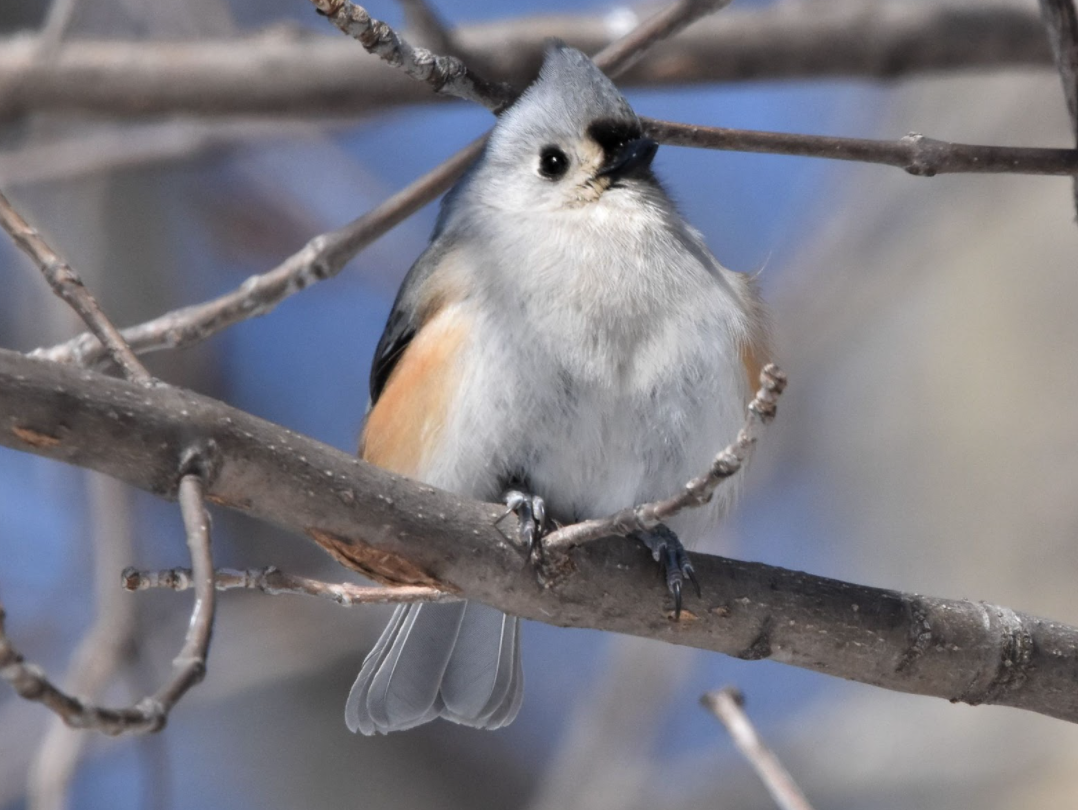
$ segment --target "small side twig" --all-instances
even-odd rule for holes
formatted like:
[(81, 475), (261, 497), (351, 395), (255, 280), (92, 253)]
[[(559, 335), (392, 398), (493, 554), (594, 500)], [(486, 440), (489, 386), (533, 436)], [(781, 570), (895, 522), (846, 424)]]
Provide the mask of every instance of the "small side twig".
[[(1040, 0), (1041, 15), (1044, 20), (1053, 57), (1062, 82), (1073, 133), (1078, 142), (1078, 12), (1074, 0)], [(1078, 208), (1078, 172), (1074, 178), (1075, 187), (1075, 203)]]
[(41, 703), (56, 713), (72, 728), (98, 730), (111, 735), (152, 732), (163, 728), (172, 709), (184, 694), (203, 677), (214, 617), (215, 594), (208, 514), (204, 502), (204, 481), (198, 472), (183, 474), (179, 486), (179, 500), (192, 562), (195, 599), (184, 643), (173, 663), (172, 676), (154, 695), (142, 699), (135, 706), (117, 709), (99, 707), (67, 694), (52, 683), (38, 666), (25, 662), (6, 635), (4, 610), (0, 604), (0, 678), (7, 680), (21, 697)]
[[(395, 587), (361, 586), (349, 583), (330, 583), (301, 576), (284, 573), (274, 566), (241, 570), (223, 568), (216, 571), (214, 577), (215, 588), (220, 591), (239, 589), (257, 590), (270, 595), (307, 595), (327, 599), (347, 607), (364, 604), (389, 604), (423, 602), (455, 602), (463, 599), (459, 595), (425, 586), (399, 586)], [(156, 589), (186, 590), (193, 586), (191, 569), (177, 568), (158, 571), (141, 571), (134, 568), (126, 568), (121, 575), (122, 587), (129, 591)]]
[(425, 48), (414, 47), (388, 25), (374, 18), (362, 7), (346, 0), (311, 0), (317, 10), (341, 30), (361, 43), (366, 50), (403, 71), (412, 78), (429, 85), (434, 92), (476, 102), (495, 112), (502, 110), (514, 100), (517, 94), (509, 85), (491, 82), (479, 76), (459, 59), (453, 56), (435, 54)]
[(812, 810), (812, 807), (792, 777), (775, 755), (763, 742), (743, 709), (743, 697), (739, 691), (730, 686), (720, 690), (709, 692), (701, 696), (701, 702), (728, 730), (735, 744), (752, 766), (781, 810)]
[(152, 381), (152, 377), (137, 358), (120, 333), (104, 314), (96, 300), (86, 287), (79, 276), (19, 214), (4, 195), (0, 192), (0, 227), (4, 228), (18, 247), (35, 261), (54, 292), (75, 310), (131, 381), (146, 384)]
[(774, 364), (769, 364), (762, 369), (760, 376), (761, 386), (748, 406), (746, 420), (735, 441), (720, 452), (705, 473), (689, 481), (681, 492), (665, 499), (624, 509), (605, 518), (585, 521), (558, 529), (544, 539), (544, 548), (548, 550), (565, 550), (583, 543), (615, 535), (627, 535), (634, 532), (650, 530), (660, 523), (687, 508), (697, 507), (708, 503), (717, 487), (740, 470), (750, 450), (758, 438), (758, 427), (770, 422), (776, 414), (777, 402), (786, 386), (786, 375)]

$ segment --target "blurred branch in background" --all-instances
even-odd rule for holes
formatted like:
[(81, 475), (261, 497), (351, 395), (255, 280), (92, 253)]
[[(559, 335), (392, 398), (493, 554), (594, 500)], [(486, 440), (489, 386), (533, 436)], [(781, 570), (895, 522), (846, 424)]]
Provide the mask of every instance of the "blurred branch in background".
[(341, 129), (342, 124), (325, 122), (316, 126), (300, 121), (243, 120), (177, 120), (109, 126), (101, 124), (93, 128), (75, 126), (62, 130), (61, 134), (50, 134), (33, 139), (24, 146), (0, 151), (0, 186), (8, 187), (62, 180), (71, 181), (89, 175), (181, 160), (193, 160), (216, 150), (234, 146), (286, 141)]
[(664, 779), (654, 749), (671, 697), (684, 687), (695, 652), (684, 648), (668, 647), (657, 649), (653, 641), (618, 636), (611, 640), (591, 688), (577, 696), (570, 708), (569, 721), (554, 756), (526, 810), (622, 810), (639, 806), (640, 795)]
[[(1048, 38), (1054, 60), (1062, 82), (1065, 99), (1074, 135), (1078, 140), (1078, 12), (1074, 0), (1040, 0), (1040, 7), (1048, 34)], [(1075, 204), (1078, 209), (1078, 176), (1075, 176)]]
[(772, 751), (766, 746), (743, 709), (744, 697), (735, 689), (728, 687), (723, 689), (709, 692), (702, 696), (701, 702), (727, 729), (738, 748), (752, 766), (781, 810), (814, 810), (792, 777)]
[[(185, 346), (200, 341), (240, 321), (272, 311), (282, 300), (315, 282), (334, 276), (363, 248), (449, 188), (479, 154), (485, 135), (362, 217), (336, 231), (315, 237), (299, 252), (268, 273), (250, 278), (241, 288), (206, 303), (174, 311), (123, 331), (124, 338), (140, 352)], [(685, 146), (767, 152), (880, 163), (900, 167), (912, 174), (923, 176), (954, 172), (1000, 172), (1071, 175), (1078, 169), (1078, 150), (983, 146), (945, 143), (913, 133), (896, 142), (731, 130), (644, 119), (650, 133), (660, 141)], [(344, 0), (311, 0), (336, 25), (421, 84), (432, 84), (438, 91), (475, 101), (494, 110), (502, 108), (512, 96), (507, 88), (477, 79), (459, 59), (438, 56), (411, 46), (386, 24), (371, 18), (364, 9)], [(725, 2), (685, 2), (667, 8), (596, 54), (595, 63), (614, 76), (633, 65), (644, 50), (679, 31), (700, 16), (722, 7)], [(55, 361), (93, 365), (102, 357), (102, 346), (86, 333), (52, 349), (39, 349), (34, 356)]]
[[(71, 728), (98, 730), (110, 735), (159, 731), (164, 726), (172, 709), (185, 693), (204, 676), (206, 657), (212, 632), (215, 600), (208, 516), (204, 502), (204, 485), (201, 473), (187, 472), (179, 480), (179, 500), (194, 571), (195, 587), (194, 606), (183, 646), (174, 660), (171, 677), (156, 693), (139, 701), (133, 706), (116, 709), (101, 707), (65, 692), (52, 683), (36, 665), (25, 662), (6, 635), (3, 608), (0, 604), (0, 677), (9, 682), (18, 694), (25, 699), (41, 703), (53, 711)], [(187, 462), (193, 466), (204, 462), (193, 455)]]
[[(176, 42), (70, 41), (45, 65), (36, 61), (36, 37), (19, 36), (0, 43), (0, 79), (7, 90), (0, 99), (0, 120), (46, 111), (91, 112), (118, 117), (183, 112), (204, 115), (276, 114), (341, 116), (371, 113), (397, 105), (429, 103), (435, 99), (427, 87), (374, 60), (357, 59), (355, 47), (341, 39), (277, 29), (244, 38), (221, 41)], [(873, 4), (800, 2), (779, 4), (757, 10), (729, 11), (720, 18), (704, 20), (643, 56), (622, 78), (627, 86), (680, 85), (740, 80), (836, 77), (894, 78), (928, 72), (1050, 66), (1051, 58), (1040, 19), (1034, 11), (1002, 5), (987, 6), (912, 4), (892, 0)], [(516, 19), (453, 28), (457, 48), (499, 80), (521, 86), (537, 72), (546, 39), (556, 37), (591, 54), (599, 51), (625, 31), (606, 14), (587, 17), (558, 16)]]
[[(62, 681), (66, 691), (88, 701), (97, 701), (125, 665), (137, 641), (136, 605), (117, 586), (116, 572), (134, 557), (130, 490), (126, 485), (106, 476), (87, 474), (93, 555), (93, 577), (96, 617), (76, 649)], [(52, 717), (31, 768), (28, 791), (29, 806), (34, 810), (61, 810), (67, 806), (67, 794), (83, 749), (90, 738), (68, 727), (61, 716)]]

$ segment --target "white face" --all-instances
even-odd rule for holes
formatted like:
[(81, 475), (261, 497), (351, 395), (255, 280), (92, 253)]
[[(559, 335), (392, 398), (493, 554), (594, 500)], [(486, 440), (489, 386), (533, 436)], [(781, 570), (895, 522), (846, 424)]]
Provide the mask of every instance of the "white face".
[(629, 191), (641, 181), (638, 177), (604, 173), (618, 157), (626, 144), (641, 136), (636, 122), (622, 124), (601, 120), (591, 124), (584, 135), (563, 135), (522, 127), (500, 137), (489, 154), (485, 171), (485, 203), (501, 210), (517, 212), (552, 212), (581, 208), (598, 203), (611, 191)]

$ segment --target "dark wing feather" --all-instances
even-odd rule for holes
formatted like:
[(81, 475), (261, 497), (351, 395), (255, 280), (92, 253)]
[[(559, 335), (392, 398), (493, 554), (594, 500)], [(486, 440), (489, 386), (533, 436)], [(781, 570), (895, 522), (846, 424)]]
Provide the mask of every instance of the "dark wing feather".
[(377, 401), (396, 365), (422, 324), (423, 312), (423, 286), (447, 252), (443, 240), (437, 238), (416, 261), (403, 280), (372, 361), (369, 384), (371, 407)]

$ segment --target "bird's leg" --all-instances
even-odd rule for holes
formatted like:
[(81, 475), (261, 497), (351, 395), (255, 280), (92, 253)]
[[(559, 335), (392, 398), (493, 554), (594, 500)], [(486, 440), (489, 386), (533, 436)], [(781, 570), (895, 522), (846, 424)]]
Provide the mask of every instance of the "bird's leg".
[(503, 493), (503, 500), (509, 510), (517, 515), (519, 523), (518, 528), (519, 535), (524, 541), (528, 550), (529, 557), (533, 562), (541, 560), (543, 548), (541, 539), (547, 530), (545, 502), (541, 497), (518, 489), (510, 488)]
[(632, 534), (651, 551), (654, 558), (660, 564), (661, 570), (665, 577), (667, 586), (674, 599), (675, 609), (675, 620), (679, 620), (682, 608), (682, 593), (684, 580), (687, 578), (693, 585), (698, 597), (701, 596), (701, 590), (692, 565), (681, 542), (674, 532), (661, 523), (652, 530)]

